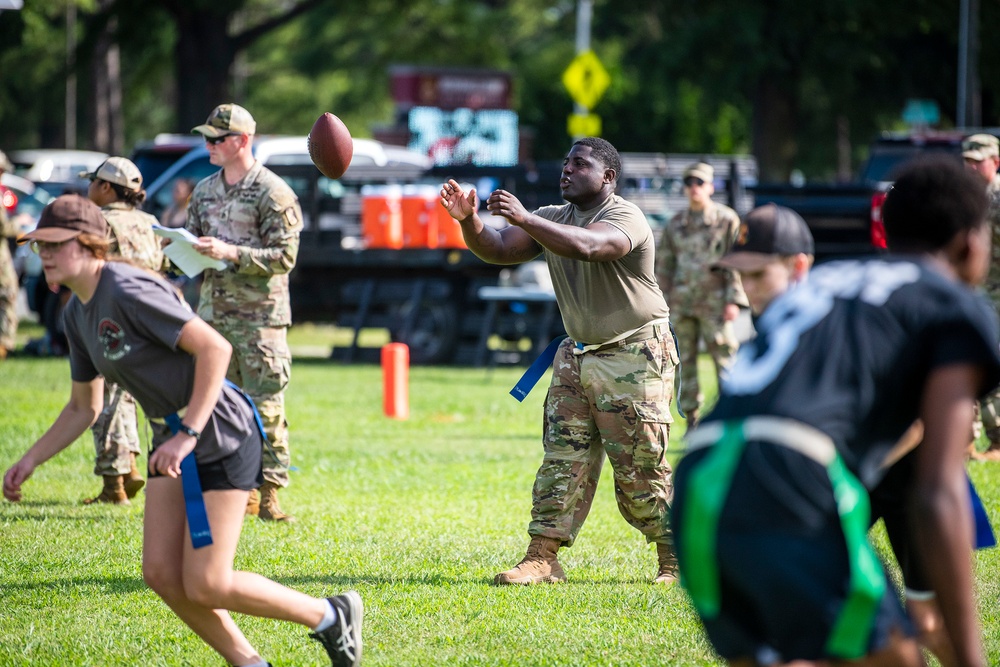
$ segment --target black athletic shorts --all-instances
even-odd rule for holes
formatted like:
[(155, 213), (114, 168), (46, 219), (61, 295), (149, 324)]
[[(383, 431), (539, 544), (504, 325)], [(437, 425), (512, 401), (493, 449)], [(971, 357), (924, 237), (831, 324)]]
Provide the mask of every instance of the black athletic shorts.
[[(260, 439), (250, 441), (242, 445), (233, 453), (219, 460), (197, 466), (199, 478), (203, 491), (239, 489), (248, 491), (259, 488), (264, 482), (262, 470), (262, 445)], [(149, 470), (149, 478), (164, 476)]]
[[(709, 639), (719, 654), (727, 660), (753, 659), (761, 663), (829, 659), (826, 646), (849, 589), (850, 569), (845, 538), (828, 474), (822, 465), (781, 445), (748, 441), (734, 475), (720, 515), (715, 549), (719, 589), (719, 611), (709, 618), (701, 617)], [(711, 449), (695, 449), (680, 462), (673, 477), (675, 493), (672, 510), (672, 523), (682, 579), (698, 564), (685, 562), (685, 541), (704, 526), (683, 523), (692, 474)], [(888, 580), (865, 640), (869, 652), (884, 647), (893, 628), (912, 636), (913, 630), (892, 585)]]

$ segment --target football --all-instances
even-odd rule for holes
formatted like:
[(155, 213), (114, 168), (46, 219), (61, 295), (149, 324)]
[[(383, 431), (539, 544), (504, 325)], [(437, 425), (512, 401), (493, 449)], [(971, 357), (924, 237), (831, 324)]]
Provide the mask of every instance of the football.
[(326, 112), (316, 120), (307, 138), (308, 151), (310, 158), (320, 172), (329, 178), (336, 179), (343, 175), (349, 166), (353, 156), (353, 142), (350, 132), (346, 126), (336, 115)]

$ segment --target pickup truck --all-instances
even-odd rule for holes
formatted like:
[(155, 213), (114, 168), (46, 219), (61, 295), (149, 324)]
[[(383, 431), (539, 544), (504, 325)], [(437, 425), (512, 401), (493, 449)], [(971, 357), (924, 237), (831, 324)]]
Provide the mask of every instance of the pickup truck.
[(845, 184), (818, 184), (799, 187), (782, 184), (758, 184), (750, 188), (757, 206), (770, 202), (796, 210), (806, 221), (814, 235), (817, 259), (876, 253), (884, 250), (886, 246), (884, 227), (881, 218), (881, 207), (895, 172), (913, 158), (926, 153), (945, 153), (961, 161), (961, 142), (964, 137), (977, 132), (997, 132), (979, 129), (963, 129), (949, 131), (885, 132), (872, 142), (868, 158), (862, 166), (857, 181)]

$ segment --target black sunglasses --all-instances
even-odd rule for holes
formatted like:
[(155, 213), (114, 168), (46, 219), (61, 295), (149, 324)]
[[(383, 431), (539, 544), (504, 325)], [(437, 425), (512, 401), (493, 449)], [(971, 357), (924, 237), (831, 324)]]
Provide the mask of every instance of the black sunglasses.
[(231, 134), (226, 134), (216, 137), (209, 137), (205, 136), (205, 142), (212, 145), (217, 145), (223, 142), (230, 136), (235, 136)]
[(688, 187), (695, 185), (701, 186), (705, 184), (704, 180), (700, 178), (690, 176), (683, 179), (683, 184)]

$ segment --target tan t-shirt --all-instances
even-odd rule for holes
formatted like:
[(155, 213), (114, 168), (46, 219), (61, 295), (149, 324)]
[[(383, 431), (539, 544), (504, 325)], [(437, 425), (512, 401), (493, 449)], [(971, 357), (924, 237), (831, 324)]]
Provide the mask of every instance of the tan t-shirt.
[(599, 344), (607, 342), (626, 332), (636, 329), (651, 321), (668, 317), (668, 308), (654, 277), (654, 241), (652, 231), (642, 212), (633, 204), (614, 194), (602, 204), (584, 212), (571, 204), (549, 206), (536, 210), (534, 214), (557, 223), (583, 227), (597, 221), (607, 223), (621, 230), (631, 241), (631, 250), (619, 260), (601, 262), (589, 262), (561, 257), (545, 249), (544, 253), (551, 275), (556, 296), (566, 331), (572, 339), (585, 344)]

